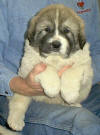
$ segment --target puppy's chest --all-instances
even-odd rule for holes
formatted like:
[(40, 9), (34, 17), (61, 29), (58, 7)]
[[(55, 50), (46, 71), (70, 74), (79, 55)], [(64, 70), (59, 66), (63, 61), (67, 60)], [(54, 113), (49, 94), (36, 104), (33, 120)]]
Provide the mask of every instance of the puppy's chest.
[(58, 55), (51, 54), (47, 57), (46, 58), (41, 56), (40, 55), (37, 51), (30, 46), (26, 44), (25, 51), (24, 55), (22, 59), (21, 64), (19, 71), (19, 75), (23, 77), (26, 77), (29, 72), (33, 69), (35, 65), (41, 62), (46, 63), (44, 64), (49, 65), (53, 67), (57, 70), (61, 69), (63, 66), (68, 65), (72, 65), (74, 62), (74, 66), (73, 67), (77, 66), (78, 63), (78, 65), (82, 63), (81, 61), (80, 63), (80, 58), (79, 56), (83, 57), (83, 54), (82, 56), (78, 54), (79, 55), (75, 54), (75, 55), (65, 59)]
[(49, 56), (45, 59), (42, 61), (48, 65), (50, 65), (57, 69), (58, 70), (65, 65), (67, 65), (68, 64), (69, 66), (69, 62), (65, 59), (64, 59), (59, 56), (49, 55), (51, 56)]

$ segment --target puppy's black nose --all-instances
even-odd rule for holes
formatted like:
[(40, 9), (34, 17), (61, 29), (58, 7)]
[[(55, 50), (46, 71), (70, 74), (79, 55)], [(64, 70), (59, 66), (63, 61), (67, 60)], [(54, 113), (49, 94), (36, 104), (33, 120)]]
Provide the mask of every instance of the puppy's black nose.
[(52, 42), (52, 45), (54, 49), (59, 49), (61, 45), (62, 44), (58, 41), (56, 40)]

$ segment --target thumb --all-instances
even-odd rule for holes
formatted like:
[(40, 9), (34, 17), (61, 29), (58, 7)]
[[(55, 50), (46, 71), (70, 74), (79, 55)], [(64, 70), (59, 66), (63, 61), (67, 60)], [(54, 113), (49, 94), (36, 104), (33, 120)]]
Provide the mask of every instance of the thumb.
[(42, 63), (40, 63), (36, 65), (35, 66), (32, 70), (31, 73), (34, 75), (36, 75), (44, 71), (46, 68), (47, 67), (46, 64)]

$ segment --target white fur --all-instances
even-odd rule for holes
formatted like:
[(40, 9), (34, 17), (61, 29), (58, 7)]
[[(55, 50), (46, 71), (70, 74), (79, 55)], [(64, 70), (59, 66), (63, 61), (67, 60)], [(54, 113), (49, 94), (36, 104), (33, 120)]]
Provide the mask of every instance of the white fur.
[(56, 40), (60, 42), (61, 44), (60, 51), (59, 51), (62, 56), (64, 56), (68, 49), (69, 43), (67, 39), (66, 39), (61, 35), (60, 34), (58, 29), (60, 28), (58, 28), (59, 24), (59, 12), (57, 9), (56, 14), (55, 25), (56, 27), (54, 36), (50, 38), (48, 42), (51, 43), (54, 41), (56, 41)]
[(6, 129), (7, 128), (5, 128), (1, 126), (0, 127), (0, 135), (21, 135), (21, 134), (14, 132), (11, 131)]
[[(45, 71), (41, 73), (36, 76), (36, 81), (40, 82), (42, 86), (44, 89), (44, 91), (47, 96), (35, 96), (31, 98), (23, 96), (18, 94), (14, 94), (14, 95), (10, 101), (9, 107), (10, 113), (9, 111), (8, 123), (10, 127), (16, 130), (22, 130), (22, 129), (24, 125), (24, 119), (25, 113), (32, 98), (36, 101), (39, 101), (49, 103), (66, 105), (70, 105), (79, 106), (80, 102), (86, 99), (91, 89), (93, 72), (91, 65), (91, 58), (89, 52), (89, 45), (90, 44), (86, 43), (83, 49), (78, 51), (67, 59), (63, 59), (61, 56), (57, 55), (55, 57), (55, 54), (50, 55), (46, 58), (41, 57), (38, 52), (35, 51), (34, 48), (29, 45), (29, 41), (27, 40), (26, 39), (25, 50), (25, 51), (19, 71), (19, 75), (23, 78), (25, 78), (31, 70), (32, 70), (34, 66), (42, 61), (42, 62), (47, 64), (47, 67)], [(74, 63), (72, 67), (64, 72), (60, 79), (57, 73), (59, 69), (66, 65), (72, 65), (70, 64)], [(49, 97), (53, 97), (52, 99)]]

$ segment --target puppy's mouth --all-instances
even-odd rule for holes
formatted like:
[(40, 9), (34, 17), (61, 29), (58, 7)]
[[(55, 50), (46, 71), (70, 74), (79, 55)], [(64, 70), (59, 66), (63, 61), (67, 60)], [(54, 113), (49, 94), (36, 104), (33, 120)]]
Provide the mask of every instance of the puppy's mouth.
[(69, 55), (69, 51), (70, 53), (68, 46), (68, 45), (61, 44), (63, 43), (58, 40), (54, 40), (53, 42), (46, 43), (45, 42), (43, 46), (43, 44), (41, 45), (40, 46), (39, 51), (41, 56), (43, 57), (47, 57), (51, 55), (58, 55), (62, 57), (63, 58), (67, 58)]
[(40, 54), (41, 56), (46, 58), (51, 55), (57, 56), (61, 56), (63, 58), (68, 58), (69, 56), (69, 54), (65, 53), (67, 54), (63, 54), (60, 49), (53, 49), (51, 52), (50, 50), (47, 52), (43, 51), (41, 52), (40, 50)]

